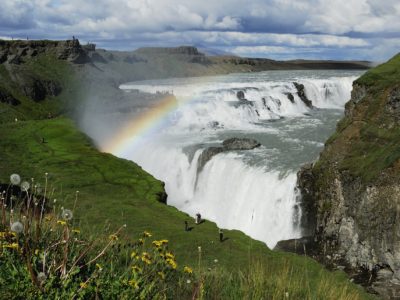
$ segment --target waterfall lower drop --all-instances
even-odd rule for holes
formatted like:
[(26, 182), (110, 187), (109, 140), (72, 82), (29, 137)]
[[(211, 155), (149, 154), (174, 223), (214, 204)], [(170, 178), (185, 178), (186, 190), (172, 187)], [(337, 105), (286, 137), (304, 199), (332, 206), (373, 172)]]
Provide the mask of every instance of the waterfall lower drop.
[[(179, 79), (133, 83), (124, 85), (122, 89), (135, 89), (154, 93), (160, 90), (173, 90), (177, 98), (182, 104), (177, 110), (166, 116), (167, 121), (157, 134), (144, 137), (140, 147), (128, 147), (119, 155), (136, 162), (149, 172), (166, 183), (168, 203), (193, 216), (198, 212), (206, 219), (216, 222), (220, 228), (239, 229), (254, 238), (263, 241), (271, 248), (280, 240), (301, 236), (299, 198), (296, 189), (296, 173), (302, 165), (315, 159), (328, 136), (333, 132), (336, 123), (341, 116), (344, 104), (350, 97), (351, 83), (361, 72), (325, 71), (298, 71), (293, 73), (277, 72), (266, 72), (258, 74), (240, 74), (208, 78), (199, 83), (197, 79)], [(259, 148), (245, 151), (227, 151), (213, 156), (199, 172), (198, 157), (209, 146), (220, 146), (223, 140), (231, 137), (252, 137), (263, 145)], [(303, 84), (306, 95), (317, 109), (308, 108), (298, 96), (293, 81)], [(238, 100), (237, 91), (243, 91), (246, 102)], [(189, 97), (190, 101), (180, 101)]]

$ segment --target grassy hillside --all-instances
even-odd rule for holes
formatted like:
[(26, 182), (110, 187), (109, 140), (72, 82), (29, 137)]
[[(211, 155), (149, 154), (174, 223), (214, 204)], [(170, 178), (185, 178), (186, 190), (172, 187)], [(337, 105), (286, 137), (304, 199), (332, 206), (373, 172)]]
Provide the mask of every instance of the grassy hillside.
[[(92, 236), (107, 236), (110, 229), (117, 229), (123, 224), (127, 224), (126, 233), (133, 238), (145, 230), (152, 232), (154, 239), (168, 239), (180, 266), (189, 265), (197, 268), (199, 261), (198, 246), (202, 249), (201, 265), (196, 272), (205, 274), (206, 299), (232, 299), (269, 297), (279, 299), (284, 296), (291, 299), (365, 299), (370, 297), (349, 281), (341, 271), (329, 272), (310, 258), (272, 251), (262, 243), (251, 239), (239, 231), (225, 231), (226, 241), (219, 242), (217, 225), (206, 220), (203, 224), (194, 226), (190, 217), (174, 208), (160, 202), (164, 193), (163, 184), (134, 163), (97, 151), (88, 137), (78, 131), (73, 121), (62, 115), (70, 107), (74, 107), (82, 98), (81, 87), (86, 75), (84, 68), (55, 58), (55, 53), (50, 51), (28, 60), (20, 65), (0, 64), (1, 80), (0, 86), (21, 103), (14, 106), (1, 101), (0, 134), (0, 183), (8, 184), (11, 173), (19, 173), (23, 179), (30, 181), (32, 177), (36, 185), (44, 186), (46, 172), (51, 203), (54, 199), (65, 208), (72, 208), (77, 197), (77, 207), (73, 221), (75, 226)], [(45, 99), (34, 101), (20, 90), (31, 83), (24, 76), (34, 81), (55, 81), (63, 88), (58, 96), (46, 95)], [(188, 232), (184, 231), (185, 219), (195, 228)]]
[[(377, 180), (385, 175), (394, 182), (398, 176), (400, 153), (400, 147), (398, 142), (400, 139), (398, 103), (399, 99), (400, 77), (400, 53), (386, 63), (370, 70), (354, 82), (357, 93), (353, 91), (353, 99), (346, 106), (346, 115), (339, 123), (335, 134), (327, 142), (328, 146), (323, 156), (327, 160), (331, 161), (335, 160), (340, 161), (340, 169), (349, 171), (351, 175), (362, 179), (366, 183)], [(318, 166), (322, 166), (324, 159), (320, 159)]]

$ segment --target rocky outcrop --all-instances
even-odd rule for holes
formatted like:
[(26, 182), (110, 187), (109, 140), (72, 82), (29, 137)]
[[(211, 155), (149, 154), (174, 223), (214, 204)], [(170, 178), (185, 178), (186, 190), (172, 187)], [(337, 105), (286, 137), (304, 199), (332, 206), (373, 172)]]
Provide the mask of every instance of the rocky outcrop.
[(245, 99), (245, 95), (244, 91), (241, 90), (237, 92), (236, 95), (237, 99), (241, 101), (247, 101), (246, 97)]
[(21, 102), (13, 96), (11, 96), (13, 95), (6, 90), (0, 88), (0, 102), (3, 103), (10, 105), (15, 106), (19, 105)]
[(253, 139), (245, 138), (231, 138), (223, 141), (223, 143), (222, 143), (224, 151), (243, 150), (251, 150), (260, 146), (261, 144), (257, 141)]
[(78, 39), (72, 39), (74, 40), (69, 40), (61, 42), (60, 43), (57, 48), (57, 57), (60, 59), (67, 60), (73, 63), (79, 64), (83, 64), (88, 62), (90, 61), (89, 57), (87, 53), (80, 44)]
[(90, 57), (88, 56), (88, 52), (95, 52), (89, 49), (84, 49), (80, 44), (78, 39), (72, 39), (74, 40), (58, 41), (39, 40), (35, 41), (25, 41), (21, 40), (9, 41), (0, 40), (0, 63), (5, 63), (18, 65), (23, 63), (31, 58), (43, 53), (54, 53), (58, 59), (67, 60), (73, 63), (80, 64), (90, 62)]
[[(296, 82), (293, 82), (293, 84), (295, 87), (297, 91), (297, 93), (299, 97), (306, 106), (310, 108), (313, 108), (312, 101), (308, 99), (308, 98), (305, 93), (305, 88), (303, 84), (300, 84)], [(289, 100), (291, 99), (288, 96)]]
[(200, 172), (208, 161), (210, 161), (212, 157), (222, 152), (231, 151), (251, 150), (262, 145), (254, 139), (242, 138), (231, 138), (223, 141), (222, 146), (216, 147), (209, 147), (204, 150), (201, 154), (198, 159), (198, 172)]
[(53, 80), (42, 80), (34, 77), (30, 77), (26, 76), (21, 78), (17, 81), (21, 88), (21, 89), (25, 95), (34, 101), (37, 102), (44, 100), (48, 96), (57, 96), (61, 93), (62, 89), (60, 84)]
[(345, 116), (339, 123), (333, 136), (327, 141), (318, 161), (312, 165), (305, 166), (298, 174), (298, 185), (302, 193), (303, 226), (307, 235), (312, 233), (320, 252), (332, 258), (331, 263), (336, 264), (347, 263), (351, 271), (362, 270), (370, 274), (370, 288), (380, 293), (386, 299), (390, 299), (396, 294), (400, 296), (400, 131), (398, 126), (400, 103), (400, 75), (397, 66), (400, 62), (399, 55), (385, 65), (369, 71), (354, 83), (351, 100), (346, 104)]

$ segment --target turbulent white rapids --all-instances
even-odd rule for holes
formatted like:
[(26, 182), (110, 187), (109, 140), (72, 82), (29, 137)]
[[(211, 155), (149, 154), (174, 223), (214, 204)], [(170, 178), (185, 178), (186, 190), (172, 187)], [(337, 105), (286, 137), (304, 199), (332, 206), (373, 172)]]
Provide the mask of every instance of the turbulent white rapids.
[[(146, 81), (124, 84), (121, 88), (127, 90), (133, 89), (153, 93), (172, 90), (180, 105), (175, 111), (169, 113), (155, 133), (141, 137), (140, 146), (136, 143), (118, 155), (133, 160), (156, 177), (165, 181), (168, 195), (168, 203), (194, 216), (199, 211), (204, 218), (214, 221), (223, 228), (240, 230), (272, 247), (280, 240), (301, 236), (299, 224), (301, 212), (298, 206), (299, 197), (296, 190), (296, 173), (303, 164), (316, 159), (327, 137), (333, 132), (337, 120), (341, 117), (344, 105), (350, 98), (352, 83), (361, 73), (354, 71), (271, 71), (254, 74), (236, 74), (212, 77)], [(231, 137), (247, 137), (256, 139), (263, 145), (253, 150), (224, 152), (213, 157), (199, 173), (198, 157), (206, 147), (219, 145), (222, 141)], [(316, 108), (308, 108), (299, 97), (294, 82), (303, 84), (306, 95)], [(242, 90), (247, 101), (239, 101), (237, 95)]]

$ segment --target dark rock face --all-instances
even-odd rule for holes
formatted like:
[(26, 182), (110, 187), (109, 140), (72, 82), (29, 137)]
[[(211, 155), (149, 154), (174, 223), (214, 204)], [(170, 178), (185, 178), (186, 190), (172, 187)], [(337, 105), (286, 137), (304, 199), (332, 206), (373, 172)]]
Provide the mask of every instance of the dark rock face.
[(222, 152), (240, 150), (251, 150), (262, 145), (253, 139), (241, 138), (229, 138), (231, 139), (224, 140), (221, 147), (210, 147), (205, 149), (201, 154), (198, 159), (198, 172), (200, 172), (208, 161), (214, 156)]
[(41, 80), (34, 78), (24, 78), (19, 81), (22, 90), (25, 95), (36, 102), (42, 101), (48, 96), (57, 96), (61, 93), (62, 89), (59, 83), (51, 80)]
[(67, 60), (73, 63), (80, 64), (90, 62), (89, 52), (94, 52), (94, 50), (82, 47), (77, 39), (61, 41), (49, 41), (45, 40), (31, 41), (24, 41), (20, 40), (12, 41), (0, 41), (0, 63), (21, 64), (27, 60), (41, 53), (55, 53), (59, 59)]
[(214, 156), (224, 151), (224, 148), (222, 147), (209, 147), (202, 152), (198, 159), (198, 171), (201, 171), (207, 162)]
[(16, 106), (20, 104), (21, 102), (13, 97), (12, 95), (5, 90), (1, 90), (0, 88), (0, 102), (3, 103), (8, 104), (14, 106)]
[(386, 106), (387, 111), (395, 117), (397, 121), (400, 119), (400, 87), (398, 87), (394, 89), (389, 93)]
[(224, 140), (223, 143), (223, 147), (225, 151), (234, 150), (251, 150), (261, 145), (259, 142), (253, 139), (243, 138), (229, 138), (231, 139)]
[(243, 100), (248, 100), (245, 98), (245, 94), (244, 91), (238, 91), (236, 94), (237, 99), (242, 101)]
[(305, 93), (305, 88), (303, 84), (300, 84), (296, 82), (293, 82), (294, 85), (297, 91), (297, 93), (300, 99), (304, 102), (307, 107), (311, 108), (313, 107), (312, 102), (312, 101), (308, 99)]
[(57, 51), (57, 55), (59, 59), (67, 60), (73, 63), (78, 64), (83, 64), (91, 61), (86, 51), (85, 51), (80, 44), (78, 39), (72, 39), (74, 40), (69, 40), (62, 42), (59, 43)]
[(316, 229), (316, 213), (317, 215), (316, 207), (312, 193), (313, 191), (315, 179), (312, 170), (312, 163), (307, 165), (303, 166), (297, 175), (297, 181), (298, 187), (302, 192), (302, 200), (300, 204), (302, 214), (301, 215), (300, 226), (302, 229), (302, 234), (307, 236), (309, 235), (313, 235)]
[(315, 242), (313, 236), (304, 236), (304, 237), (297, 239), (283, 240), (278, 242), (274, 248), (273, 250), (280, 251), (295, 253), (301, 255), (310, 255), (310, 256), (315, 254), (318, 253), (318, 246)]
[[(302, 193), (302, 211), (305, 217), (302, 221), (306, 234), (313, 234), (321, 253), (332, 258), (329, 262), (334, 265), (348, 264), (348, 272), (363, 270), (372, 276), (368, 282), (370, 288), (379, 293), (385, 298), (390, 299), (396, 294), (400, 295), (400, 178), (399, 174), (400, 164), (398, 142), (398, 126), (400, 118), (400, 94), (399, 81), (378, 90), (374, 85), (362, 85), (358, 79), (353, 85), (352, 97), (345, 107), (345, 117), (339, 122), (336, 133), (327, 141), (318, 161), (312, 165), (305, 166), (298, 174), (298, 186)], [(376, 171), (375, 176), (370, 174)]]
[(291, 103), (294, 103), (295, 102), (293, 94), (289, 93), (286, 94), (286, 95), (288, 99)]

